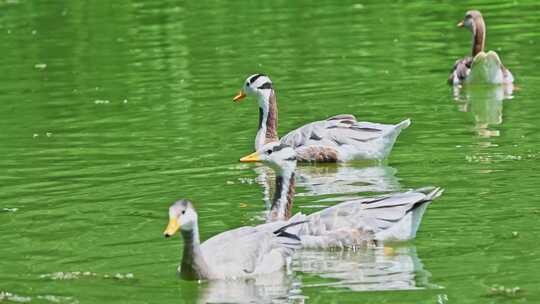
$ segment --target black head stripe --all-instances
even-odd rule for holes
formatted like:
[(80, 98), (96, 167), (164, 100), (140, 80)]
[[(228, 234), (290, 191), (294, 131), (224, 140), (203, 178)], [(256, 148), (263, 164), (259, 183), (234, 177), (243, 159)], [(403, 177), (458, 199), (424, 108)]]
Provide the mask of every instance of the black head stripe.
[(272, 151), (275, 152), (277, 152), (283, 149), (284, 148), (289, 147), (289, 146), (283, 143), (281, 143), (278, 145), (273, 147)]
[(272, 83), (268, 82), (267, 82), (262, 85), (257, 88), (259, 89), (272, 89)]
[(249, 81), (250, 85), (251, 84), (256, 81), (259, 77), (263, 76), (267, 76), (264, 74), (257, 74), (253, 76), (252, 76)]

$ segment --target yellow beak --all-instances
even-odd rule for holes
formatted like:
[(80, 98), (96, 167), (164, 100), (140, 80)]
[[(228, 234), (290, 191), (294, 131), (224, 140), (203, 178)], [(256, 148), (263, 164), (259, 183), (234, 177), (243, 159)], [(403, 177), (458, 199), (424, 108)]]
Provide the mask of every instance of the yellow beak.
[(260, 161), (260, 156), (259, 152), (255, 152), (253, 153), (241, 158), (240, 161), (241, 162), (255, 162)]
[(463, 20), (461, 21), (457, 24), (457, 27), (464, 27), (464, 21)]
[(245, 91), (241, 90), (240, 91), (233, 99), (234, 102), (239, 103), (242, 99), (246, 97)]
[(164, 232), (164, 236), (167, 237), (169, 237), (173, 235), (179, 230), (181, 226), (177, 221), (177, 220), (173, 218), (174, 219), (170, 219), (168, 224)]

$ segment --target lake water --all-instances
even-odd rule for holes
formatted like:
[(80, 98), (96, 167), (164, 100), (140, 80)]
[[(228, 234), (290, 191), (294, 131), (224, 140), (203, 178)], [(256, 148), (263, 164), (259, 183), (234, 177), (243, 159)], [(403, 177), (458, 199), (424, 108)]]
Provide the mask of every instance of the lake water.
[[(0, 0), (0, 39), (2, 43), (0, 105), (0, 301), (43, 303), (188, 303), (201, 302), (314, 303), (540, 303), (540, 238), (539, 155), (540, 129), (538, 125), (540, 6), (536, 1), (357, 1), (263, 1), (46, 1)], [(196, 203), (203, 240), (224, 230), (263, 222), (263, 188), (256, 182), (262, 167), (237, 163), (239, 157), (251, 152), (257, 124), (257, 107), (254, 98), (236, 106), (231, 100), (247, 76), (260, 71), (271, 76), (278, 96), (281, 135), (299, 125), (340, 113), (354, 113), (359, 119), (392, 124), (409, 117), (414, 123), (400, 135), (388, 160), (381, 165), (356, 163), (343, 165), (301, 166), (294, 210), (309, 213), (347, 198), (433, 185), (446, 188), (444, 195), (429, 206), (415, 241), (356, 251), (300, 251), (293, 262), (293, 271), (255, 280), (210, 283), (182, 282), (175, 274), (182, 244), (178, 239), (163, 239), (162, 232), (168, 219), (167, 208), (175, 199), (190, 198)], [(495, 88), (478, 88), (455, 92), (445, 82), (453, 62), (470, 51), (470, 33), (455, 26), (469, 8), (481, 9), (487, 24), (487, 48), (496, 50), (516, 77), (517, 88), (511, 93)]]

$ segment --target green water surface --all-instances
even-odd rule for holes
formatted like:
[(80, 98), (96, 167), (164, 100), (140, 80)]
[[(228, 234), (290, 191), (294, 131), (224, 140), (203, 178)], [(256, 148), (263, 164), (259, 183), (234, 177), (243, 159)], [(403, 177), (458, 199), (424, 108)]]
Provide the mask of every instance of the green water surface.
[[(199, 302), (308, 303), (540, 303), (540, 199), (538, 192), (540, 61), (540, 4), (536, 1), (256, 1), (50, 1), (0, 0), (0, 302), (61, 303), (194, 303)], [(301, 166), (294, 210), (309, 213), (349, 197), (434, 185), (446, 188), (444, 195), (428, 207), (416, 240), (405, 244), (391, 244), (391, 250), (299, 252), (293, 262), (293, 271), (255, 280), (210, 283), (182, 282), (175, 274), (182, 246), (180, 240), (162, 238), (169, 204), (178, 198), (191, 198), (197, 206), (202, 239), (226, 230), (264, 222), (263, 188), (257, 182), (265, 167), (240, 164), (238, 158), (252, 151), (258, 112), (254, 98), (236, 106), (231, 100), (249, 74), (266, 72), (274, 82), (279, 105), (279, 134), (312, 121), (343, 113), (355, 114), (359, 119), (392, 124), (410, 117), (414, 123), (400, 135), (389, 158), (384, 164)], [(470, 33), (454, 26), (471, 7), (482, 10), (487, 24), (487, 48), (495, 50), (515, 75), (517, 87), (510, 93), (494, 88), (474, 88), (454, 92), (445, 82), (453, 62), (470, 51)]]

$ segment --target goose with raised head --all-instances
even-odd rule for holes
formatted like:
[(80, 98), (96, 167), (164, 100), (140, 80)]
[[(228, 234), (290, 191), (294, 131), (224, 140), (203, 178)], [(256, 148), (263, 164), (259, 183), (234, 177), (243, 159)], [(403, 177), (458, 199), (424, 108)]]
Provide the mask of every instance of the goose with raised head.
[(486, 32), (486, 26), (481, 13), (476, 10), (466, 11), (465, 18), (456, 25), (459, 27), (464, 27), (470, 30), (472, 34), (472, 54), (456, 61), (448, 78), (448, 83), (452, 85), (459, 85), (465, 83), (494, 84), (511, 84), (514, 80), (512, 73), (505, 67), (496, 52), (492, 51), (485, 53), (484, 51)]
[(237, 103), (249, 95), (254, 95), (258, 98), (259, 110), (259, 124), (254, 146), (257, 151), (265, 144), (272, 142), (279, 142), (287, 144), (295, 149), (298, 161), (309, 162), (340, 162), (354, 160), (383, 160), (388, 156), (400, 131), (410, 125), (411, 120), (407, 119), (395, 125), (382, 124), (358, 121), (352, 114), (343, 114), (334, 116), (327, 119), (310, 123), (290, 132), (280, 139), (277, 132), (278, 122), (278, 114), (276, 93), (272, 82), (268, 76), (263, 74), (254, 74), (247, 78), (241, 91), (232, 99)]
[(179, 200), (169, 207), (169, 223), (164, 233), (165, 237), (170, 237), (180, 230), (184, 243), (181, 264), (178, 269), (181, 278), (188, 280), (223, 279), (268, 274), (282, 269), (286, 264), (287, 260), (300, 245), (300, 239), (295, 235), (285, 230), (299, 223), (288, 223), (277, 227), (273, 230), (247, 226), (231, 230), (215, 235), (201, 244), (199, 238), (198, 217), (191, 201), (187, 200)]
[(297, 164), (296, 153), (293, 148), (282, 143), (275, 142), (264, 145), (262, 149), (242, 158), (241, 162), (251, 162), (262, 161), (276, 171), (276, 190), (268, 217), (270, 222), (277, 221), (278, 225), (283, 225), (283, 221), (288, 220), (294, 222), (307, 221), (291, 228), (291, 231), (300, 237), (303, 248), (316, 248), (343, 247), (363, 245), (372, 241), (405, 241), (414, 238), (418, 229), (424, 212), (429, 203), (441, 195), (443, 191), (441, 188), (430, 187), (398, 193), (351, 200), (324, 209), (309, 215), (296, 214), (290, 219), (295, 189), (295, 177), (294, 172)]

